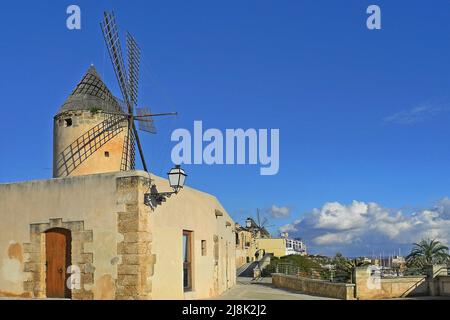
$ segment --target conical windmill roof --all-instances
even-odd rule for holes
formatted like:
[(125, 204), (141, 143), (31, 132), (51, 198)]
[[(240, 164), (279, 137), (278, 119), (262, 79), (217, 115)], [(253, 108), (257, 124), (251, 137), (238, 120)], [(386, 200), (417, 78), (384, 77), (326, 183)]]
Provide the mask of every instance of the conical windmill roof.
[(115, 98), (99, 76), (94, 66), (91, 65), (82, 79), (62, 106), (58, 113), (61, 113), (66, 111), (87, 110), (98, 109), (107, 112), (122, 112), (119, 104), (116, 98)]

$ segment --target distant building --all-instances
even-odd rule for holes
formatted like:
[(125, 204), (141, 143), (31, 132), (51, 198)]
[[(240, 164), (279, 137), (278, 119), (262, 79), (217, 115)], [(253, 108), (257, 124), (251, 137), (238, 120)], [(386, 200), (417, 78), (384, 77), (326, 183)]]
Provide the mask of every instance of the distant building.
[(396, 256), (383, 257), (379, 258), (373, 258), (371, 261), (373, 265), (384, 267), (393, 268), (404, 268), (406, 265), (406, 261), (405, 257), (396, 255)]
[(246, 263), (252, 262), (261, 259), (264, 255), (269, 254), (273, 255), (275, 257), (281, 257), (291, 255), (306, 255), (306, 245), (299, 239), (290, 239), (288, 233), (282, 233), (280, 237), (274, 238), (271, 237), (269, 232), (263, 227), (259, 227), (257, 223), (251, 218), (246, 218), (246, 227), (236, 224), (236, 267), (238, 268)]
[(270, 238), (271, 236), (267, 229), (263, 226), (259, 226), (254, 220), (254, 219), (249, 217), (249, 218), (246, 219), (246, 222), (245, 229), (249, 231), (253, 234), (255, 238)]
[(362, 264), (372, 264), (372, 259), (371, 259), (367, 257), (360, 257), (359, 259)]
[(256, 239), (256, 245), (258, 249), (263, 250), (263, 252), (267, 254), (269, 253), (276, 257), (281, 257), (291, 255), (306, 255), (306, 246), (301, 240), (297, 239), (291, 239), (284, 237), (278, 238), (266, 238)]
[(251, 231), (244, 227), (236, 223), (235, 227), (236, 247), (236, 269), (247, 263), (252, 262), (255, 260), (256, 245), (255, 240)]
[(296, 254), (305, 255), (306, 253), (306, 245), (299, 239), (286, 239), (286, 255)]
[(405, 257), (401, 256), (393, 256), (391, 259), (391, 263), (393, 267), (404, 267), (406, 265), (406, 261)]

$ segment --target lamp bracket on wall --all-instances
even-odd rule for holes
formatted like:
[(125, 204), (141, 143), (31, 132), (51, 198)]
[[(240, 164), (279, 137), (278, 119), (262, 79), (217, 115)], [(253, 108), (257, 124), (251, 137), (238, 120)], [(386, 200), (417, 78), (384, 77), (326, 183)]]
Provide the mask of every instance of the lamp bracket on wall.
[(168, 192), (158, 192), (156, 185), (152, 185), (150, 191), (152, 192), (144, 194), (144, 204), (151, 207), (153, 209), (160, 205), (173, 195), (178, 193), (178, 191)]
[(183, 187), (187, 176), (184, 170), (178, 165), (177, 165), (168, 173), (169, 183), (174, 191), (170, 192), (158, 192), (156, 185), (152, 184), (150, 189), (150, 193), (144, 193), (144, 204), (151, 207), (154, 210), (157, 206), (162, 204), (164, 202), (174, 194), (178, 194), (178, 193)]

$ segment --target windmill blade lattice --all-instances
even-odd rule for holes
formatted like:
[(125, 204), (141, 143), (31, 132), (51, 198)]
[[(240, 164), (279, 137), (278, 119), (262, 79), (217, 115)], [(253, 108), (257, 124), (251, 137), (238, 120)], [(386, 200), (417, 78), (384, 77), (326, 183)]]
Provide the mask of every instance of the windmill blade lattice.
[[(129, 99), (129, 95), (127, 90), (128, 86), (127, 75), (125, 71), (124, 63), (118, 30), (114, 13), (112, 12), (104, 12), (104, 20), (101, 24), (101, 26), (106, 44), (114, 69), (121, 91), (124, 100), (128, 105)], [(132, 110), (127, 110), (131, 113)]]
[(151, 115), (151, 111), (149, 108), (145, 107), (143, 108), (136, 108), (136, 117), (138, 124), (140, 130), (151, 133), (156, 134), (156, 128), (154, 124), (154, 121)]
[(137, 105), (138, 95), (139, 78), (140, 60), (140, 49), (136, 41), (132, 35), (128, 31), (126, 34), (126, 41), (128, 69), (128, 90), (130, 101), (134, 107)]
[(121, 163), (121, 171), (134, 170), (135, 170), (135, 143), (136, 143), (134, 134), (133, 130), (128, 130), (128, 132), (126, 136), (125, 137)]
[(128, 132), (127, 137), (124, 142), (122, 162), (121, 167), (125, 170), (135, 168), (135, 144), (137, 145), (144, 170), (148, 171), (139, 137), (134, 120), (138, 120), (139, 128), (143, 131), (151, 133), (157, 133), (153, 122), (153, 116), (169, 115), (173, 115), (177, 113), (168, 113), (151, 115), (149, 108), (138, 108), (136, 118), (134, 114), (134, 109), (137, 105), (138, 99), (138, 93), (141, 51), (134, 37), (127, 31), (126, 36), (127, 70), (125, 69), (121, 46), (115, 16), (113, 12), (105, 12), (103, 21), (101, 26), (107, 47), (122, 94), (124, 100), (122, 107), (128, 118)]
[[(147, 167), (144, 156), (139, 137), (136, 131), (133, 119), (134, 107), (137, 97), (137, 87), (138, 83), (137, 79), (139, 72), (140, 51), (133, 37), (130, 35), (128, 48), (133, 56), (128, 58), (129, 66), (133, 73), (133, 78), (130, 83), (124, 66), (124, 62), (122, 54), (122, 48), (120, 42), (116, 20), (113, 12), (104, 12), (104, 20), (101, 26), (108, 50), (122, 94), (125, 103), (127, 108), (129, 120), (128, 131), (127, 137), (124, 141), (124, 143), (121, 168), (134, 169), (135, 149), (131, 144), (137, 142), (142, 163), (145, 171), (147, 171)], [(135, 92), (130, 93), (130, 88)]]

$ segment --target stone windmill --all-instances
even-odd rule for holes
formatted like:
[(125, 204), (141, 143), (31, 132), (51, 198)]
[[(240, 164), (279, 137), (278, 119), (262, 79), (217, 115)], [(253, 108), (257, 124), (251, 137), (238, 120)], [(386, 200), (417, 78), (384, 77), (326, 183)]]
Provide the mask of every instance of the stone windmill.
[(113, 12), (105, 12), (103, 21), (101, 25), (104, 37), (123, 99), (119, 99), (114, 96), (104, 83), (92, 64), (86, 73), (54, 118), (54, 143), (53, 174), (54, 178), (89, 174), (131, 170), (135, 170), (135, 146), (137, 145), (144, 171), (148, 171), (135, 122), (138, 122), (139, 130), (151, 133), (156, 133), (153, 117), (167, 115), (177, 115), (173, 112), (169, 113), (151, 114), (150, 108), (137, 108), (140, 60), (140, 50), (134, 37), (127, 31), (126, 40), (127, 67), (125, 67), (117, 26)]

